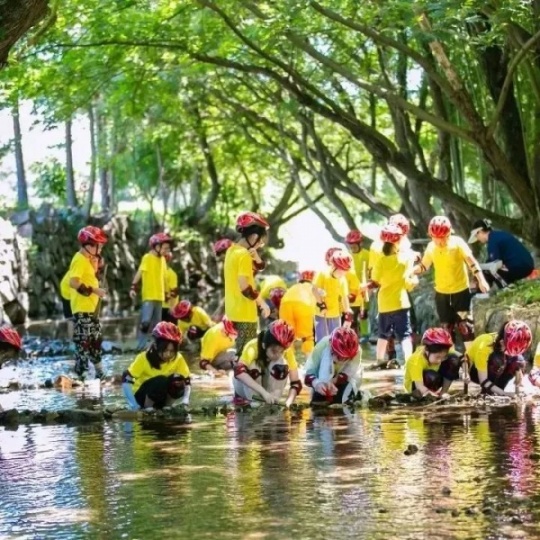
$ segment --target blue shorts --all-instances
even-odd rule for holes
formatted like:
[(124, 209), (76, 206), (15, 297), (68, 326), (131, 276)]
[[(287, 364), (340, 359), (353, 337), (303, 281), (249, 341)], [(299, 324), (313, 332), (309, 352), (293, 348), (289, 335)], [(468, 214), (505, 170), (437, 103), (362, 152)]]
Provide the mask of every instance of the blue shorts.
[(393, 337), (398, 340), (402, 340), (412, 335), (412, 331), (410, 319), (410, 309), (401, 309), (395, 311), (383, 313), (379, 313), (378, 320), (378, 337), (381, 339), (389, 339)]

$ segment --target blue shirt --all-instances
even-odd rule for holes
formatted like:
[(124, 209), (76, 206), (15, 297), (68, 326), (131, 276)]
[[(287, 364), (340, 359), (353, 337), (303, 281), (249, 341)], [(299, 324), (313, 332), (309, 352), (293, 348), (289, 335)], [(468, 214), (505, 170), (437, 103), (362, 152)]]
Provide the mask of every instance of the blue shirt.
[(487, 245), (488, 257), (487, 262), (501, 260), (510, 273), (519, 278), (528, 276), (534, 270), (534, 262), (530, 253), (522, 243), (514, 236), (506, 231), (492, 230), (489, 234)]

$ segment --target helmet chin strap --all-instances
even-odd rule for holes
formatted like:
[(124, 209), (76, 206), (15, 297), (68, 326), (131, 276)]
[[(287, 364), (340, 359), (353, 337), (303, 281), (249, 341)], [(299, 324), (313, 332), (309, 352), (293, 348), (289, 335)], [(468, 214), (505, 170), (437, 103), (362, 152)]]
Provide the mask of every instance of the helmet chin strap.
[(255, 242), (253, 244), (249, 241), (249, 237), (247, 237), (245, 238), (249, 248), (254, 248), (260, 241), (262, 237), (261, 235), (257, 234), (256, 235), (257, 237)]

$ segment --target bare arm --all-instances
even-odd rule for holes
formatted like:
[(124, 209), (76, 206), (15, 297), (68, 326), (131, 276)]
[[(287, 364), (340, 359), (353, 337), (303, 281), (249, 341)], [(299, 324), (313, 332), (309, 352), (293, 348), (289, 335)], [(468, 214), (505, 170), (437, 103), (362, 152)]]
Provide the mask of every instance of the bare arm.
[(236, 375), (235, 374), (235, 378), (246, 385), (249, 388), (258, 394), (268, 403), (271, 396), (271, 403), (275, 402), (275, 398), (270, 394), (258, 383), (247, 373), (241, 373)]

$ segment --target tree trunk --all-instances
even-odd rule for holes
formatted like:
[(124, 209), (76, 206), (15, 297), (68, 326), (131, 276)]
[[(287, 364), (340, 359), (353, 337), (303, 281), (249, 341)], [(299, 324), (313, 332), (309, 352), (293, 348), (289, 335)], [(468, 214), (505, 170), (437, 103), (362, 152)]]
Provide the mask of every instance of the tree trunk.
[(78, 205), (75, 188), (72, 147), (72, 121), (70, 117), (65, 123), (65, 138), (66, 160), (66, 192), (68, 209), (76, 209)]
[(93, 202), (97, 174), (97, 159), (98, 161), (96, 142), (96, 134), (95, 117), (93, 105), (91, 104), (88, 110), (90, 133), (91, 159), (90, 166), (90, 176), (88, 190), (86, 197), (84, 209), (84, 215), (86, 222), (90, 216)]
[(21, 209), (28, 208), (29, 203), (24, 161), (23, 154), (21, 129), (19, 115), (19, 107), (17, 102), (12, 111), (14, 135), (14, 146), (16, 163), (17, 185), (17, 207)]
[(0, 4), (0, 69), (6, 65), (9, 52), (12, 46), (31, 28), (46, 16), (48, 7), (48, 0), (3, 0)]
[(98, 105), (96, 119), (96, 134), (98, 153), (98, 158), (99, 168), (98, 173), (100, 185), (101, 199), (101, 210), (105, 213), (109, 213), (111, 208), (110, 191), (110, 172), (108, 162), (107, 128), (106, 120)]

